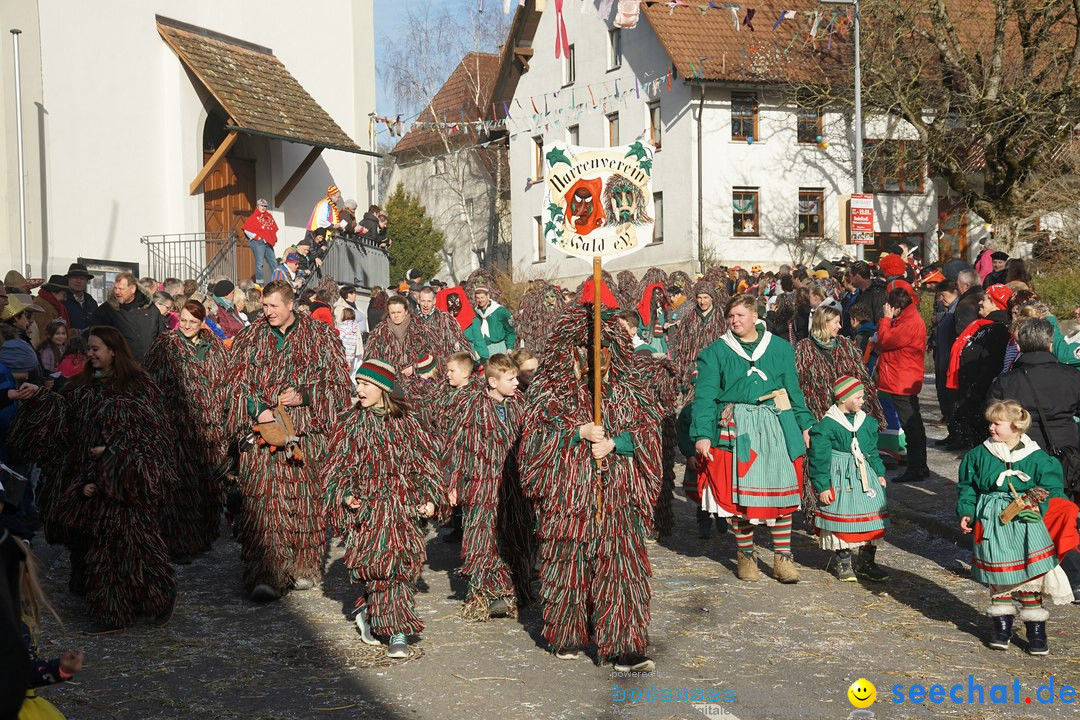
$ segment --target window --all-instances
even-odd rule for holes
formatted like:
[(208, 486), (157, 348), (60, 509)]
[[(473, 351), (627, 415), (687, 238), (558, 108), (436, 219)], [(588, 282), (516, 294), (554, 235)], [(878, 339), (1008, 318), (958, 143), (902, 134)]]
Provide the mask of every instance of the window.
[(650, 134), (650, 140), (656, 150), (660, 150), (662, 138), (662, 123), (660, 102), (658, 101), (649, 104)]
[(654, 225), (652, 242), (658, 244), (663, 242), (663, 199), (662, 192), (658, 192), (653, 194), (654, 206)]
[(797, 142), (802, 143), (817, 143), (819, 137), (823, 136), (822, 108), (812, 103), (811, 99), (804, 96), (798, 99), (798, 106), (796, 111), (797, 121)]
[(864, 175), (863, 182), (865, 192), (875, 193), (924, 193), (925, 159), (923, 147), (916, 141), (878, 140), (869, 140), (864, 143)]
[(733, 216), (733, 235), (738, 236), (759, 236), (759, 214), (758, 189), (735, 188), (732, 194)]
[(533, 180), (538, 180), (544, 176), (544, 169), (543, 136), (533, 136), (534, 150), (534, 171)]
[(614, 147), (619, 145), (619, 113), (616, 112), (607, 116), (608, 128), (608, 147)]
[(755, 93), (748, 93), (732, 92), (731, 97), (731, 140), (744, 140), (757, 137), (757, 126), (758, 102)]
[(544, 229), (544, 225), (541, 216), (535, 216), (534, 218), (536, 225), (536, 250), (534, 262), (542, 263), (546, 261), (546, 243)]
[(563, 59), (563, 86), (572, 85), (575, 81), (576, 77), (575, 54), (575, 45), (569, 44), (567, 53)]
[(622, 63), (621, 30), (617, 28), (608, 31), (608, 47), (609, 51), (608, 60), (608, 69), (615, 69), (620, 67)]
[(572, 125), (567, 128), (568, 143), (571, 145), (580, 145), (580, 134), (578, 125)]
[(819, 238), (823, 236), (823, 213), (824, 191), (816, 189), (800, 189), (798, 199), (798, 238)]

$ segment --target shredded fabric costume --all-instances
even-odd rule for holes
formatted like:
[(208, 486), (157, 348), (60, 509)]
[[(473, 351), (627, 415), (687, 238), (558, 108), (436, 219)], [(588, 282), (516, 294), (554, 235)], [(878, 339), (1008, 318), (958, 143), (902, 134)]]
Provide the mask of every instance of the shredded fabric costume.
[(673, 363), (667, 358), (635, 352), (634, 358), (643, 386), (652, 392), (651, 402), (661, 416), (662, 462), (662, 481), (654, 508), (654, 530), (657, 537), (669, 537), (672, 533), (675, 521), (673, 508), (676, 453), (678, 446), (676, 433), (677, 401), (677, 374)]
[(231, 393), (227, 437), (247, 437), (261, 410), (275, 407), (280, 393), (291, 386), (303, 396), (301, 406), (288, 408), (304, 458), (298, 461), (288, 452), (256, 446), (240, 454), (239, 473), (245, 511), (238, 535), (242, 548), (245, 589), (250, 592), (256, 584), (266, 584), (281, 591), (298, 579), (320, 579), (325, 541), (322, 474), (326, 437), (338, 413), (348, 406), (353, 387), (342, 345), (332, 328), (303, 314), (297, 314), (293, 323), (284, 333), (261, 318), (235, 337), (226, 379)]
[[(726, 294), (719, 291), (714, 283), (702, 280), (692, 288), (692, 296), (685, 302), (693, 304), (693, 308), (669, 334), (670, 354), (679, 377), (679, 389), (683, 396), (682, 403), (691, 402), (693, 394), (693, 384), (690, 379), (696, 370), (696, 361), (700, 352), (717, 340), (726, 332), (726, 321), (724, 317), (724, 307), (728, 298)], [(708, 313), (704, 313), (696, 306), (696, 296), (705, 292), (713, 298), (713, 306)]]
[[(411, 413), (396, 419), (380, 408), (354, 408), (342, 413), (330, 439), (328, 449), (326, 507), (331, 516), (345, 519), (341, 523), (345, 549), (344, 561), (352, 581), (364, 583), (365, 593), (360, 607), (366, 606), (370, 624), (377, 635), (418, 634), (425, 628), (414, 603), (416, 587), (426, 557), (424, 524), (417, 507), (431, 501), (439, 517), (449, 508), (435, 446)], [(360, 501), (358, 510), (345, 509), (345, 501), (350, 497)]]
[(635, 299), (638, 295), (637, 290), (639, 285), (639, 281), (635, 274), (629, 270), (623, 270), (617, 273), (616, 279), (617, 284), (615, 289), (621, 306), (626, 307), (632, 307)]
[(496, 277), (492, 274), (490, 270), (483, 268), (478, 268), (472, 271), (464, 283), (464, 287), (474, 308), (476, 304), (475, 297), (475, 289), (479, 287), (490, 289), (491, 298), (497, 303), (502, 304), (503, 296), (502, 291), (498, 284)]
[(433, 346), (436, 342), (425, 325), (410, 313), (400, 325), (394, 325), (388, 317), (369, 334), (364, 350), (364, 360), (376, 359), (389, 363), (400, 372), (416, 364), (417, 360), (426, 353), (434, 354)]
[(578, 428), (592, 421), (592, 393), (586, 380), (576, 378), (573, 367), (576, 349), (589, 346), (593, 320), (591, 305), (567, 310), (556, 325), (549, 346), (549, 361), (536, 375), (528, 394), (519, 459), (524, 491), (535, 502), (541, 547), (544, 636), (555, 649), (581, 647), (589, 642), (591, 628), (601, 660), (632, 652), (644, 652), (648, 643), (650, 567), (644, 540), (652, 528), (653, 510), (661, 479), (660, 419), (652, 405), (650, 393), (641, 383), (633, 366), (633, 351), (628, 338), (613, 316), (604, 320), (603, 337), (611, 352), (611, 366), (603, 391), (603, 426), (617, 449), (605, 458), (606, 468), (599, 483), (589, 443), (579, 440)]
[[(444, 368), (445, 358), (452, 354), (463, 351), (469, 351), (470, 345), (456, 319), (446, 312), (437, 307), (432, 310), (431, 314), (426, 316), (420, 314), (411, 320), (422, 326), (427, 332), (430, 346), (428, 350), (437, 360), (440, 368)], [(412, 363), (416, 360), (414, 356)]]
[(533, 281), (533, 286), (522, 298), (515, 319), (515, 329), (523, 347), (539, 357), (544, 355), (548, 338), (554, 325), (564, 308), (563, 294), (543, 280)]
[(447, 446), (449, 482), (457, 488), (463, 512), (462, 572), (469, 578), (469, 588), (463, 612), (465, 618), (487, 620), (490, 603), (500, 598), (508, 603), (512, 617), (518, 605), (527, 603), (530, 595), (528, 587), (532, 564), (532, 514), (522, 494), (514, 455), (521, 427), (522, 402), (516, 395), (499, 403), (489, 396), (484, 386), (477, 384), (467, 391), (459, 423), (451, 429)]
[[(65, 476), (45, 475), (49, 499), (45, 518), (50, 538), (62, 538), (72, 551), (72, 588), (79, 592), (85, 591), (87, 615), (100, 624), (121, 627), (133, 624), (140, 616), (157, 615), (167, 608), (175, 593), (175, 577), (160, 530), (160, 509), (168, 494), (166, 488), (175, 482), (175, 461), (159, 390), (147, 376), (125, 391), (114, 390), (110, 380), (100, 378), (62, 394), (43, 391), (23, 404), (15, 421), (15, 427), (24, 422), (39, 430), (45, 429), (39, 418), (63, 419), (33, 440), (42, 460), (48, 455), (66, 456)], [(97, 492), (87, 499), (82, 492), (86, 484), (96, 485)], [(89, 449), (105, 446), (104, 454), (93, 459)], [(23, 438), (32, 439), (25, 428)]]
[(190, 555), (207, 548), (218, 535), (221, 511), (225, 498), (220, 476), (225, 457), (223, 429), (227, 389), (222, 383), (228, 359), (225, 347), (211, 331), (202, 328), (193, 343), (176, 330), (160, 336), (151, 344), (143, 361), (144, 368), (162, 390), (165, 408), (173, 414), (171, 423), (176, 432), (175, 442), (178, 464), (176, 473), (178, 480), (163, 508), (162, 531), (173, 555)]

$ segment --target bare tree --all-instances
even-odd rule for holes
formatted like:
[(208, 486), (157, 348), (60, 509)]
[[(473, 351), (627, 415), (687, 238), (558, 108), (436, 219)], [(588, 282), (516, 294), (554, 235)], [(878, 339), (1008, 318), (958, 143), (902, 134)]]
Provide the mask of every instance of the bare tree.
[[(1031, 201), (1042, 185), (1055, 182), (1064, 169), (1056, 156), (1073, 135), (1080, 98), (1080, 0), (983, 0), (961, 3), (944, 0), (862, 0), (863, 98), (867, 111), (901, 120), (916, 132), (930, 176), (942, 179), (949, 194), (995, 225), (995, 235), (1009, 245), (1024, 222), (1037, 208)], [(822, 82), (799, 87), (804, 96), (816, 94), (816, 103), (852, 106), (852, 42), (839, 42), (816, 52)], [(868, 157), (868, 162), (895, 163), (897, 159)]]

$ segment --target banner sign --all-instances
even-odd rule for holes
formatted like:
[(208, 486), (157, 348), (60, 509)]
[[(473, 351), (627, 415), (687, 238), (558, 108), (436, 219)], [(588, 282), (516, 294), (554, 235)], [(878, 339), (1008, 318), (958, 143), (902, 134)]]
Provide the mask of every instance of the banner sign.
[(850, 238), (850, 243), (857, 245), (874, 245), (874, 211), (873, 194), (852, 194), (850, 201), (850, 214), (849, 218)]
[(569, 255), (587, 259), (599, 256), (607, 259), (629, 254), (652, 241), (654, 218), (653, 194), (651, 188), (652, 148), (636, 142), (628, 146), (605, 148), (585, 148), (557, 142), (545, 146), (546, 190), (542, 218), (545, 241)]

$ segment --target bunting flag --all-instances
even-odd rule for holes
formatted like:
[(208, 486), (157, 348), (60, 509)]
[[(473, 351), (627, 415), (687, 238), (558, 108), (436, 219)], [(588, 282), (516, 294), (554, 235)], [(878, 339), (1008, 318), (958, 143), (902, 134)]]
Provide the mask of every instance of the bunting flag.
[(788, 19), (793, 19), (797, 17), (797, 11), (793, 10), (783, 10), (771, 29), (775, 31), (782, 21)]
[(748, 8), (742, 24), (748, 27), (750, 31), (754, 31), (753, 23), (753, 18), (756, 13), (756, 10), (752, 8)]
[(556, 13), (555, 59), (563, 57), (569, 58), (569, 46), (567, 33), (563, 11), (564, 0), (554, 0)]

